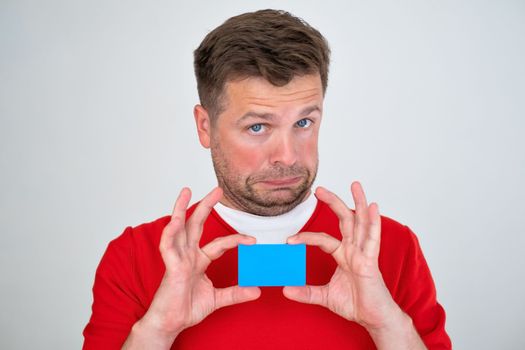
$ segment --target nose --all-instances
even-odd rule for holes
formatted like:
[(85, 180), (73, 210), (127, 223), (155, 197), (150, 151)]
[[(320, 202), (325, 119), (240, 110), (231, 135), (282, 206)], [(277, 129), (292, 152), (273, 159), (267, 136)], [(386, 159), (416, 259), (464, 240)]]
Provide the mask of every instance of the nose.
[(296, 163), (297, 159), (298, 151), (298, 147), (297, 143), (292, 134), (286, 133), (280, 135), (274, 134), (275, 138), (273, 146), (273, 151), (271, 154), (271, 158), (270, 160), (272, 164), (280, 163), (281, 165), (290, 166)]

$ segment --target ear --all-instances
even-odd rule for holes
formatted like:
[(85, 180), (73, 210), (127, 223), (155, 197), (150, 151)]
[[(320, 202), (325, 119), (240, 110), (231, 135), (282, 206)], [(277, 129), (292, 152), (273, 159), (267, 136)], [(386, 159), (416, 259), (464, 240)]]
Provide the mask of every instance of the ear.
[(194, 116), (197, 130), (200, 143), (205, 148), (210, 148), (211, 129), (211, 125), (208, 113), (204, 107), (200, 105), (196, 105), (194, 108)]

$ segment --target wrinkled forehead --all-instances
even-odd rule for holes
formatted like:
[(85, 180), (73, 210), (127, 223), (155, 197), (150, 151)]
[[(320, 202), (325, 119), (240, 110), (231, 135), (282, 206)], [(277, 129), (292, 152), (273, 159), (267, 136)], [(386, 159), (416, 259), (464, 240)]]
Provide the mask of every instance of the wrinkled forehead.
[(304, 109), (306, 105), (317, 106), (318, 110), (322, 110), (323, 97), (323, 92), (321, 80), (319, 74), (311, 74), (313, 75), (295, 76), (288, 84), (281, 86), (276, 86), (261, 77), (252, 77), (230, 81), (225, 84), (224, 95), (224, 111), (236, 111), (248, 109), (256, 109), (260, 110), (275, 109)]

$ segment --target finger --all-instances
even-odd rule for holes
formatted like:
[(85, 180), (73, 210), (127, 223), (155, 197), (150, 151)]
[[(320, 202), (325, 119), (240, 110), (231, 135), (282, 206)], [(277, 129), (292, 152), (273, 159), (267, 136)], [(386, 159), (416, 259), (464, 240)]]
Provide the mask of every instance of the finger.
[(183, 228), (178, 230), (176, 235), (174, 235), (173, 245), (185, 246), (187, 241), (186, 234), (184, 228), (184, 224), (186, 220), (186, 211), (188, 206), (191, 199), (191, 191), (188, 187), (184, 187), (179, 194), (174, 206), (171, 218), (171, 222), (172, 220), (177, 219), (183, 224)]
[(256, 238), (254, 237), (242, 234), (233, 234), (227, 236), (219, 237), (210, 242), (203, 247), (201, 249), (205, 255), (209, 258), (210, 262), (220, 257), (225, 251), (236, 247), (240, 244), (252, 245), (256, 243)]
[(381, 231), (381, 218), (379, 213), (379, 209), (377, 203), (371, 203), (369, 207), (369, 219), (370, 223), (369, 227), (368, 235), (365, 241), (363, 249), (365, 256), (376, 259), (378, 258), (380, 249)]
[(299, 287), (293, 286), (285, 286), (283, 289), (283, 293), (286, 298), (303, 303), (321, 305), (327, 307), (326, 296), (326, 286), (315, 286), (307, 285)]
[(176, 217), (167, 224), (163, 230), (160, 241), (159, 248), (162, 258), (167, 270), (170, 266), (174, 266), (176, 257), (173, 253), (177, 251), (174, 248), (176, 239), (175, 238), (178, 233), (184, 229), (184, 225), (180, 218)]
[(215, 308), (218, 309), (222, 307), (245, 302), (257, 299), (261, 294), (260, 288), (256, 287), (247, 287), (231, 286), (233, 287), (221, 288), (215, 288)]
[(368, 221), (368, 210), (367, 201), (362, 187), (359, 182), (356, 181), (351, 184), (351, 190), (355, 206), (356, 213), (355, 217), (354, 234), (354, 240), (358, 247), (362, 247), (364, 241), (367, 235), (369, 219)]
[(326, 253), (333, 254), (337, 249), (340, 246), (341, 242), (335, 238), (325, 233), (321, 232), (302, 232), (295, 235), (291, 236), (287, 239), (287, 243), (292, 244), (297, 244), (304, 243), (308, 245), (317, 246)]
[(185, 222), (186, 216), (186, 210), (191, 199), (191, 191), (188, 187), (184, 187), (179, 194), (179, 195), (175, 203), (172, 214), (172, 219), (176, 217), (180, 218), (183, 222)]
[(199, 203), (189, 219), (187, 223), (187, 235), (189, 244), (197, 244), (200, 240), (202, 233), (204, 223), (209, 215), (215, 204), (219, 201), (222, 196), (222, 188), (216, 187), (203, 198)]
[(337, 195), (326, 189), (322, 187), (317, 187), (315, 194), (318, 199), (328, 204), (328, 205), (334, 212), (337, 216), (339, 220), (340, 225), (339, 225), (342, 236), (350, 242), (352, 242), (353, 237), (354, 223), (354, 215), (344, 202)]

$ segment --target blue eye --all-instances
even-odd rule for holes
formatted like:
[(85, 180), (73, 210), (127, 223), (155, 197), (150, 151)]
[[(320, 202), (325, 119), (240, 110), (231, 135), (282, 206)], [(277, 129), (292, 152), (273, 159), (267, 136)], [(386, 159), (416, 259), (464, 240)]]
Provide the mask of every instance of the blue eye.
[(304, 128), (310, 125), (313, 122), (310, 120), (305, 118), (300, 120), (296, 123), (300, 128)]
[(255, 133), (260, 133), (261, 130), (262, 132), (263, 126), (262, 124), (255, 124), (251, 126), (250, 125), (249, 130)]

